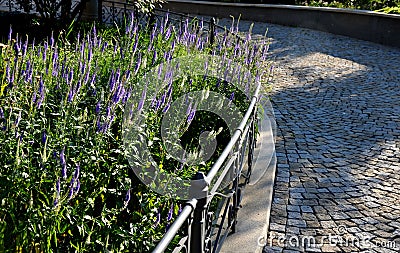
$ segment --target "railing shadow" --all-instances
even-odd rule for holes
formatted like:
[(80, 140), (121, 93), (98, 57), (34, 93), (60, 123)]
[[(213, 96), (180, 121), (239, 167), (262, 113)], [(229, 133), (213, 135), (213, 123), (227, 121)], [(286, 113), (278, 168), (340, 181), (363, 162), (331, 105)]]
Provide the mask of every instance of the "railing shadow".
[[(312, 32), (307, 29), (285, 28), (286, 33), (276, 32), (281, 27), (272, 25), (269, 35), (274, 42), (270, 47), (271, 57), (276, 57), (275, 86), (272, 97), (278, 128), (278, 135), (276, 145), (278, 160), (278, 172), (276, 181), (270, 231), (285, 238), (307, 236), (314, 236), (318, 240), (325, 236), (338, 234), (337, 227), (344, 226), (350, 236), (371, 236), (372, 242), (392, 239), (389, 235), (399, 229), (398, 225), (390, 223), (400, 217), (399, 192), (396, 186), (400, 179), (397, 175), (399, 167), (399, 159), (395, 158), (399, 151), (400, 129), (400, 93), (399, 50), (392, 48), (339, 36)], [(295, 247), (280, 245), (275, 239), (270, 245), (293, 250), (308, 251), (306, 244)], [(379, 226), (385, 226), (387, 234), (377, 232)], [(371, 229), (368, 225), (372, 224), (377, 228)], [(339, 247), (334, 250), (345, 250)]]

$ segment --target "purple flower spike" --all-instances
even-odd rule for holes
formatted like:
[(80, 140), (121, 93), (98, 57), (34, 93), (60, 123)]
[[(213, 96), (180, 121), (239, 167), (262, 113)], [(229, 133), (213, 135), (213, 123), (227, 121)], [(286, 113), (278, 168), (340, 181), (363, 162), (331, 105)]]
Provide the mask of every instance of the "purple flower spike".
[(168, 88), (166, 96), (169, 98), (171, 96), (173, 88), (172, 84), (172, 80), (169, 85), (169, 88)]
[(22, 48), (23, 59), (24, 58), (25, 58), (27, 50), (28, 44), (28, 39), (26, 39), (24, 44)]
[(156, 105), (155, 110), (158, 111), (161, 105), (161, 100), (157, 100), (157, 101)]
[(93, 36), (96, 37), (97, 36), (96, 27), (94, 24), (93, 29)]
[(130, 89), (126, 92), (125, 93), (125, 94), (121, 102), (123, 103), (121, 104), (125, 104), (127, 102), (131, 95), (132, 89), (133, 88), (128, 88)]
[(68, 200), (72, 199), (73, 193), (74, 195), (74, 191), (73, 187), (71, 187), (68, 195)]
[(156, 63), (157, 59), (157, 52), (158, 51), (154, 50), (152, 64), (153, 65)]
[(81, 60), (79, 63), (79, 69), (81, 73), (83, 73), (85, 68), (84, 64), (83, 64)]
[(8, 41), (11, 41), (12, 37), (12, 32), (13, 32), (11, 24), (10, 27), (8, 37)]
[(116, 81), (115, 79), (115, 75), (114, 70), (112, 70), (109, 81), (109, 85), (110, 91), (111, 92), (114, 90)]
[(125, 34), (130, 34), (132, 26), (132, 19), (131, 22), (129, 26), (127, 25), (125, 28)]
[(56, 183), (56, 191), (57, 197), (59, 197), (61, 190), (60, 183), (60, 179), (59, 177)]
[(74, 173), (74, 178), (77, 179), (79, 178), (80, 170), (80, 165), (77, 165), (77, 166)]
[(138, 111), (141, 111), (143, 107), (144, 103), (143, 99), (142, 101), (141, 99), (138, 104)]
[(67, 83), (69, 86), (72, 82), (74, 73), (73, 74), (73, 70), (72, 68), (67, 78)]
[(108, 119), (111, 115), (111, 110), (110, 106), (107, 106), (106, 111), (106, 116)]
[(114, 94), (113, 99), (114, 104), (117, 104), (123, 97), (125, 93), (125, 89), (122, 84), (121, 82), (120, 82), (117, 88), (117, 89)]
[(165, 103), (166, 99), (166, 93), (164, 93), (162, 97), (160, 102), (161, 102), (160, 106), (161, 106)]
[(85, 47), (85, 41), (83, 41), (80, 47), (80, 53), (82, 57), (84, 57)]
[(100, 101), (96, 104), (95, 111), (97, 115), (99, 114), (101, 109), (101, 105)]
[(72, 188), (73, 188), (73, 186), (75, 182), (75, 177), (72, 177), (70, 181), (70, 183), (69, 187)]
[(170, 101), (169, 101), (163, 110), (163, 113), (165, 113), (169, 110), (171, 103)]
[(50, 44), (51, 48), (53, 48), (54, 44), (54, 39), (53, 32), (51, 33)]
[[(163, 66), (163, 64), (160, 64), (158, 68), (158, 71), (157, 75), (158, 73), (158, 78), (161, 79), (162, 70)], [(164, 58), (166, 58), (166, 53), (164, 53)]]
[(188, 117), (187, 122), (188, 123), (189, 123), (194, 119), (195, 113), (197, 111), (193, 110), (192, 110)]
[(67, 101), (70, 103), (72, 102), (74, 95), (74, 89), (72, 86), (71, 88), (68, 95)]
[(143, 107), (145, 99), (146, 99), (147, 86), (146, 86), (143, 91), (142, 94), (142, 96), (139, 102), (138, 107), (138, 111), (141, 111)]
[(4, 112), (2, 108), (0, 106), (0, 119), (4, 119)]
[[(90, 86), (94, 86), (94, 84), (96, 81), (96, 73), (93, 73), (92, 78), (91, 76)], [(89, 75), (89, 72), (88, 73)]]
[(173, 40), (171, 46), (171, 54), (174, 50), (176, 45), (175, 40)]
[(108, 44), (107, 42), (104, 42), (101, 49), (102, 54), (106, 48), (107, 48)]
[(129, 70), (128, 69), (125, 73), (126, 78), (126, 82), (128, 82), (131, 76), (131, 71)]
[(188, 117), (190, 115), (192, 108), (192, 103), (190, 103), (187, 109), (186, 114)]
[(36, 98), (37, 98), (36, 92), (34, 92), (32, 96), (32, 102), (35, 103), (36, 102)]
[(131, 196), (131, 189), (127, 189), (129, 190), (126, 192), (124, 203), (125, 201), (125, 205), (128, 204), (129, 200), (130, 202)]
[(99, 49), (102, 44), (102, 38), (100, 38), (102, 37), (98, 38), (97, 43), (96, 47), (97, 46)]
[(164, 27), (165, 26), (166, 27), (168, 23), (169, 19), (169, 13), (167, 13), (165, 17)]
[(170, 38), (171, 34), (171, 28), (170, 25), (166, 31), (165, 35), (165, 39), (168, 40)]
[(57, 66), (58, 58), (58, 52), (59, 51), (55, 50), (52, 58), (53, 68), (56, 66)]
[(19, 54), (21, 50), (21, 43), (20, 39), (18, 42), (18, 36), (16, 37), (17, 41), (14, 45), (14, 48), (16, 55), (20, 55)]
[(230, 96), (229, 100), (232, 101), (234, 100), (235, 93), (233, 91)]
[(196, 111), (197, 105), (196, 103), (193, 107), (191, 104), (189, 105), (190, 109), (188, 107), (187, 113), (188, 117), (187, 119), (187, 123), (189, 123), (190, 125), (190, 123), (194, 118)]
[(47, 139), (47, 136), (46, 131), (43, 131), (42, 136), (42, 143), (45, 144)]
[(75, 185), (73, 192), (74, 190), (74, 194), (77, 194), (79, 192), (80, 188), (80, 181), (78, 178), (76, 181), (76, 187)]
[(160, 223), (161, 219), (161, 213), (159, 208), (157, 211), (155, 224), (156, 226)]
[(47, 42), (44, 42), (44, 48), (42, 58), (43, 56), (43, 61), (46, 61), (47, 57), (46, 58), (47, 54), (48, 46)]
[(141, 63), (141, 55), (139, 52), (139, 56), (135, 67), (135, 76), (139, 70)]
[(80, 42), (80, 32), (78, 32), (77, 37), (77, 44), (76, 42), (77, 46)]
[(82, 84), (80, 79), (76, 85), (76, 89), (75, 92), (78, 92), (80, 89)]
[(172, 220), (173, 213), (174, 209), (174, 204), (172, 204), (170, 209), (168, 213), (167, 220), (168, 221)]
[(10, 66), (8, 62), (6, 69), (6, 74), (7, 82), (10, 83), (11, 79)]
[(21, 119), (21, 111), (20, 111), (17, 118), (15, 122), (15, 127), (17, 127)]
[(89, 49), (88, 52), (88, 61), (90, 62), (92, 58), (92, 49)]
[(216, 88), (218, 88), (220, 86), (221, 82), (221, 80), (219, 78), (216, 83)]
[(150, 43), (151, 45), (153, 41), (155, 36), (155, 33), (157, 30), (158, 25), (157, 22), (154, 24), (153, 30), (152, 28), (152, 33), (150, 39)]
[(67, 177), (66, 158), (65, 160), (65, 149), (64, 147), (60, 153), (60, 163), (62, 167), (61, 174), (63, 179), (66, 179)]

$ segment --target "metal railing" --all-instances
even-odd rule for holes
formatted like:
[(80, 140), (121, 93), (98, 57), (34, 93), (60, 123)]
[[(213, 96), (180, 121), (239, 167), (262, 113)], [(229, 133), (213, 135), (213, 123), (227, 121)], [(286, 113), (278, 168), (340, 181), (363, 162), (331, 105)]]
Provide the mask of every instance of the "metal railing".
[[(179, 26), (188, 19), (192, 20), (196, 20), (200, 21), (199, 18), (186, 14), (184, 14), (158, 8), (155, 8), (153, 12), (149, 14), (144, 14), (137, 11), (135, 5), (131, 1), (123, 0), (118, 1), (108, 0), (98, 0), (99, 7), (98, 8), (98, 21), (107, 24), (123, 24), (128, 16), (133, 12), (135, 18), (144, 24), (152, 23), (154, 20), (162, 21), (162, 19), (167, 13), (169, 16), (169, 21)], [(203, 19), (201, 20), (204, 25), (203, 29), (208, 32), (209, 36), (209, 40), (210, 44), (214, 44), (216, 34), (230, 33), (230, 31), (225, 27), (217, 24), (214, 18), (210, 18), (209, 20)], [(232, 33), (231, 35), (235, 36), (238, 40), (242, 38), (238, 34)]]
[[(187, 201), (185, 206), (174, 222), (169, 228), (152, 253), (160, 253), (167, 250), (174, 253), (179, 252), (204, 253), (219, 252), (226, 237), (236, 231), (237, 215), (241, 203), (243, 187), (248, 183), (252, 171), (253, 151), (254, 151), (257, 119), (257, 103), (259, 98), (260, 86), (259, 84), (251, 98), (249, 106), (240, 124), (233, 133), (232, 137), (222, 153), (206, 175), (199, 171), (193, 179), (206, 185), (206, 197)], [(199, 19), (188, 15), (156, 9), (154, 15), (140, 15), (132, 4), (122, 1), (112, 1), (102, 0), (99, 9), (99, 17), (101, 21), (109, 24), (124, 22), (125, 16), (131, 12), (135, 12), (135, 18), (143, 19), (147, 22), (157, 19), (161, 19), (163, 15), (168, 12), (170, 21), (175, 21), (178, 26), (188, 19)], [(216, 24), (213, 17), (209, 20), (204, 22), (205, 26), (204, 30), (208, 32), (208, 43), (214, 44), (219, 34), (230, 33), (226, 28)], [(184, 232), (176, 246), (170, 244), (181, 230)], [(217, 208), (213, 209), (212, 201), (218, 199)], [(241, 39), (237, 34), (230, 34)], [(228, 177), (230, 179), (229, 183), (225, 183)]]
[(0, 11), (5, 11), (12, 12), (17, 11), (21, 9), (20, 5), (15, 2), (17, 1), (9, 0), (0, 0)]
[[(30, 1), (25, 3), (21, 3), (20, 1), (14, 0), (0, 0), (0, 11), (7, 12), (23, 13), (40, 15), (37, 9), (37, 7), (34, 1)], [(78, 5), (80, 1), (78, 0), (72, 0), (71, 3), (71, 10), (73, 10)], [(61, 15), (61, 10), (57, 10), (59, 11), (55, 14), (58, 19)]]
[[(212, 185), (208, 189), (206, 198), (190, 200), (154, 250), (153, 253), (165, 252), (173, 239), (186, 221), (187, 232), (187, 236), (183, 237), (172, 252), (181, 252), (182, 250), (193, 253), (214, 252), (219, 252), (222, 246), (224, 240), (229, 233), (234, 233), (236, 228), (237, 216), (242, 196), (242, 189), (247, 184), (251, 174), (252, 158), (255, 142), (256, 106), (258, 99), (260, 87), (257, 87), (246, 113), (239, 126), (235, 131), (230, 141), (207, 175), (200, 173), (196, 174), (198, 181), (202, 177), (205, 182), (217, 181)], [(233, 172), (235, 175), (229, 186), (225, 188), (223, 193), (218, 192), (219, 187), (227, 174)], [(210, 204), (214, 196), (222, 196), (219, 208), (215, 211), (210, 209)], [(247, 171), (243, 170), (247, 166)]]

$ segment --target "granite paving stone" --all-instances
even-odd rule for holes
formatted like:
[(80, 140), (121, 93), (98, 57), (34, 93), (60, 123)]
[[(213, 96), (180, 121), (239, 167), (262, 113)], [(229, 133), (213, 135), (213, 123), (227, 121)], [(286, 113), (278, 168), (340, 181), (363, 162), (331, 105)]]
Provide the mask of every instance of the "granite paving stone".
[[(252, 30), (254, 39), (270, 40), (270, 58), (273, 63), (273, 73), (269, 82), (273, 87), (269, 94), (274, 108), (277, 127), (276, 149), (277, 153), (277, 178), (274, 190), (274, 199), (271, 211), (269, 233), (279, 233), (287, 238), (296, 236), (301, 241), (302, 236), (314, 234), (318, 244), (311, 247), (304, 245), (291, 246), (287, 241), (282, 245), (275, 239), (264, 248), (264, 252), (400, 252), (400, 240), (394, 245), (395, 239), (400, 237), (400, 60), (400, 49), (327, 33), (296, 27), (286, 27), (273, 24), (255, 22)], [(366, 236), (374, 239), (373, 245), (357, 245), (341, 243), (332, 244), (325, 238), (330, 235), (335, 235), (342, 239)], [(252, 22), (242, 21), (238, 28), (247, 32)], [(230, 20), (220, 20), (221, 24), (227, 24)], [(268, 27), (267, 38), (262, 37)]]
[[(276, 146), (286, 149), (285, 156), (278, 156), (278, 176), (285, 174), (289, 184), (285, 188), (289, 196), (286, 226), (291, 228), (301, 226), (300, 231), (291, 229), (290, 233), (312, 235), (317, 229), (321, 235), (328, 235), (329, 229), (338, 228), (339, 224), (344, 224), (345, 232), (353, 235), (360, 233), (388, 242), (396, 229), (400, 229), (398, 221), (400, 214), (392, 212), (399, 209), (400, 198), (398, 186), (400, 182), (399, 170), (400, 130), (400, 50), (354, 39), (306, 29), (287, 27), (269, 24), (256, 23), (253, 29), (254, 33), (268, 27), (268, 35), (271, 40), (270, 50), (274, 63), (274, 71), (272, 99), (278, 127), (286, 137), (277, 140)], [(325, 241), (321, 247), (306, 248), (306, 252), (351, 252), (364, 250), (368, 252), (398, 252), (399, 248), (394, 248), (384, 243), (372, 249), (360, 249), (353, 245), (332, 245)], [(302, 252), (285, 244), (282, 252)], [(285, 164), (286, 171), (280, 175), (280, 163)], [(271, 215), (271, 222), (278, 218)], [(266, 252), (275, 246), (265, 248)], [(275, 193), (275, 198), (282, 198)]]

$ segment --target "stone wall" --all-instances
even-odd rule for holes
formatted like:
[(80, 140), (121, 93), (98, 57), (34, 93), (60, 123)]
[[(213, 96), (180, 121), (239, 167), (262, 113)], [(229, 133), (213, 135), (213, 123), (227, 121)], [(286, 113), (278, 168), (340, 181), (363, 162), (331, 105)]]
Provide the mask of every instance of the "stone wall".
[(400, 15), (377, 13), (378, 12), (334, 8), (314, 7), (283, 5), (257, 4), (223, 3), (200, 1), (178, 0), (170, 0), (162, 7), (172, 11), (195, 14), (229, 18), (230, 16), (239, 17), (244, 20), (248, 20), (273, 23), (288, 26), (301, 27), (308, 28), (369, 41), (382, 44), (396, 47), (400, 47)]

